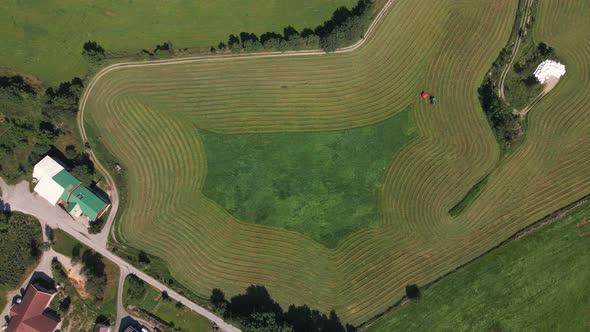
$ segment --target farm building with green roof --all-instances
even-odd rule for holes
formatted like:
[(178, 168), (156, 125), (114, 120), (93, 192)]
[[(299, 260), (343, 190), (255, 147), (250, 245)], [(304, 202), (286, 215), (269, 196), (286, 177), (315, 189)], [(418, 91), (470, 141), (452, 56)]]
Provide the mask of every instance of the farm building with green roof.
[(34, 166), (33, 177), (38, 181), (34, 191), (54, 205), (59, 204), (63, 206), (69, 214), (75, 217), (85, 216), (90, 222), (100, 218), (110, 205), (87, 188), (64, 168), (49, 156), (47, 156)]

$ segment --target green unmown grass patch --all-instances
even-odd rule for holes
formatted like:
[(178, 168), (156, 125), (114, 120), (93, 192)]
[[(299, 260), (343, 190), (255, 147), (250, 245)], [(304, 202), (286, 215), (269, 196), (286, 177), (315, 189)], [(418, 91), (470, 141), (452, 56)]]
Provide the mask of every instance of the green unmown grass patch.
[(377, 195), (383, 173), (397, 151), (413, 137), (410, 128), (409, 109), (376, 125), (336, 132), (227, 135), (221, 135), (201, 131), (207, 156), (208, 170), (203, 193), (243, 221), (276, 226), (303, 233), (330, 247), (335, 247), (339, 240), (356, 231), (379, 222)]
[(572, 214), (526, 237), (512, 242), (490, 253), (424, 290), (420, 302), (402, 306), (370, 327), (368, 331), (553, 331), (586, 331), (590, 326), (590, 254), (588, 250), (590, 243), (590, 223), (578, 228), (576, 224), (590, 216), (590, 203)]

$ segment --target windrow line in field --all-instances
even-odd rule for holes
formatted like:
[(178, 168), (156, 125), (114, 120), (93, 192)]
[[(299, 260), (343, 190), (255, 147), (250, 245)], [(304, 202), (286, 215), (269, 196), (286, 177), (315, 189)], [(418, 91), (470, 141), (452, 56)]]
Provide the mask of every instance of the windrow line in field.
[[(120, 221), (125, 243), (166, 260), (176, 280), (205, 298), (213, 288), (221, 288), (230, 296), (241, 292), (250, 284), (264, 284), (282, 305), (306, 303), (327, 312), (333, 308), (343, 320), (358, 325), (394, 304), (403, 295), (406, 284), (424, 284), (476, 257), (535, 220), (587, 194), (590, 151), (589, 99), (579, 92), (588, 86), (588, 24), (583, 14), (588, 5), (576, 0), (540, 2), (535, 34), (560, 50), (569, 73), (530, 113), (526, 141), (498, 165), (499, 149), (478, 101), (477, 88), (510, 33), (518, 1), (510, 0), (484, 2), (430, 1), (396, 1), (364, 46), (352, 52), (326, 55), (256, 58), (227, 58), (159, 66), (150, 65), (115, 69), (96, 81), (86, 107), (91, 120), (100, 124), (101, 141), (129, 172), (129, 201)], [(378, 201), (381, 219), (379, 225), (361, 230), (342, 240), (334, 250), (327, 248), (305, 236), (276, 227), (257, 225), (235, 218), (200, 192), (207, 174), (207, 157), (199, 131), (206, 130), (223, 134), (335, 131), (377, 124), (409, 107), (416, 138), (394, 155), (382, 178)], [(490, 174), (485, 188), (462, 213), (453, 219), (448, 212), (485, 174)], [(433, 107), (419, 97), (421, 89), (437, 95), (439, 103)], [(573, 19), (564, 21), (564, 12)]]

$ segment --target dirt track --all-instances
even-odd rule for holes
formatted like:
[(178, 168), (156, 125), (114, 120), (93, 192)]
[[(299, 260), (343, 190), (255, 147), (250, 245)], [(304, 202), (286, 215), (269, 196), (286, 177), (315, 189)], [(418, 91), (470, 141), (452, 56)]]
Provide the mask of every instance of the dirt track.
[(519, 111), (515, 110), (514, 114), (517, 114), (521, 116), (521, 117), (525, 117), (529, 111), (531, 111), (544, 97), (547, 94), (552, 90), (559, 81), (559, 78), (553, 77), (549, 77), (545, 82), (543, 91), (529, 103), (526, 107)]
[[(519, 33), (518, 33), (513, 50), (511, 54), (510, 60), (503, 70), (500, 76), (498, 95), (504, 102), (505, 100), (504, 87), (504, 83), (507, 75), (509, 71), (512, 66), (517, 54), (518, 54), (519, 48), (522, 41), (522, 38)], [(524, 31), (525, 27), (529, 20), (528, 19), (530, 15), (531, 6), (534, 0), (527, 0), (527, 3), (525, 5), (525, 12), (522, 18), (522, 20), (519, 26), (519, 31)]]

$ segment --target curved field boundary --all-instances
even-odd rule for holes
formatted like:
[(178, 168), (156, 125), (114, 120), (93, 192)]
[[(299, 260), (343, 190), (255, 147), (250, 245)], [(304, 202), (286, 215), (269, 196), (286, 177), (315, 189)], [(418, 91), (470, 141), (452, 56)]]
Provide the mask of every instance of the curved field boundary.
[[(82, 140), (86, 141), (88, 140), (84, 125), (84, 113), (87, 99), (97, 81), (109, 72), (121, 68), (141, 66), (152, 66), (183, 63), (197, 61), (210, 60), (208, 61), (231, 57), (257, 57), (305, 55), (320, 55), (326, 53), (322, 50), (302, 50), (300, 51), (276, 52), (262, 52), (254, 54), (221, 55), (215, 56), (199, 56), (176, 59), (161, 60), (151, 61), (147, 63), (143, 62), (127, 62), (110, 65), (100, 70), (91, 80), (84, 91), (80, 99), (78, 116), (77, 117), (78, 126)], [(119, 198), (115, 182), (110, 174), (107, 170), (96, 157), (93, 151), (89, 151), (90, 158), (95, 164), (100, 173), (104, 175), (107, 185), (110, 189), (109, 193), (109, 197), (111, 201), (111, 210), (104, 228), (106, 230), (95, 237), (101, 242), (106, 245), (109, 236), (116, 240), (114, 233), (113, 224), (118, 212)], [(337, 49), (334, 53), (338, 53), (351, 52), (361, 47), (372, 34), (375, 28), (385, 13), (396, 0), (388, 0), (370, 24), (363, 38), (358, 41), (354, 44), (344, 48)]]
[[(382, 17), (360, 49), (326, 56), (237, 56), (158, 65), (140, 64), (112, 70), (93, 81), (83, 99), (88, 118), (98, 124), (103, 143), (128, 171), (129, 201), (120, 216), (122, 240), (166, 260), (175, 278), (195, 292), (206, 297), (214, 286), (223, 288), (230, 297), (252, 283), (264, 284), (282, 305), (306, 303), (323, 311), (335, 309), (344, 320), (358, 325), (398, 300), (408, 283), (425, 284), (482, 253), (534, 221), (588, 193), (590, 149), (588, 101), (579, 91), (588, 85), (588, 49), (580, 46), (587, 40), (583, 3), (571, 0), (558, 7), (555, 1), (542, 4), (538, 24), (544, 39), (558, 47), (569, 70), (557, 87), (535, 106), (535, 112), (529, 114), (529, 131), (525, 142), (496, 168), (499, 149), (478, 101), (477, 89), (500, 48), (504, 46), (514, 23), (515, 0), (487, 2), (436, 0), (398, 1)], [(411, 105), (411, 119), (417, 138), (393, 156), (379, 186), (380, 225), (354, 232), (332, 251), (297, 233), (238, 220), (199, 192), (208, 168), (199, 130), (210, 130), (226, 134), (341, 130), (375, 124)], [(487, 186), (461, 216), (452, 219), (447, 212), (484, 174), (490, 174)], [(439, 97), (436, 107), (428, 105), (417, 94), (424, 89)]]

